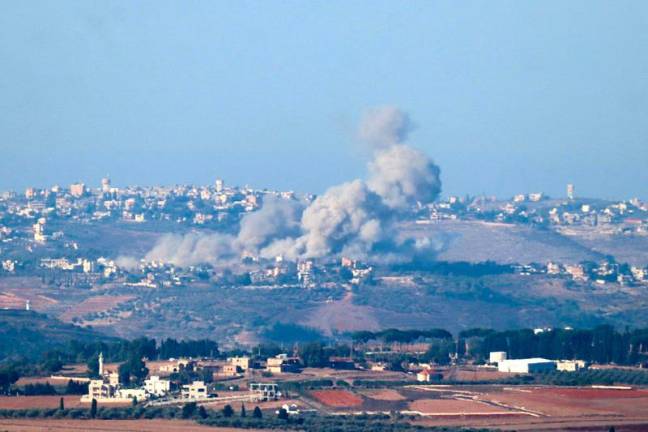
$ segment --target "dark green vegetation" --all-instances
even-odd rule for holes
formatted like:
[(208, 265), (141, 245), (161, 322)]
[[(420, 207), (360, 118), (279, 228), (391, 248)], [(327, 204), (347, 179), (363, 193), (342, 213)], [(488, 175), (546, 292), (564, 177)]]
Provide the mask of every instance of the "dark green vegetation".
[(324, 302), (329, 298), (340, 299), (344, 293), (343, 288), (306, 290), (299, 286), (290, 286), (272, 289), (236, 286), (217, 286), (206, 283), (202, 285), (167, 288), (163, 290), (140, 289), (136, 290), (121, 288), (110, 293), (117, 295), (135, 295), (138, 299), (127, 303), (114, 310), (114, 314), (124, 312), (133, 314), (122, 320), (114, 327), (114, 331), (125, 337), (145, 335), (150, 337), (201, 338), (216, 333), (221, 340), (233, 338), (242, 331), (249, 331), (257, 335), (266, 331), (269, 339), (280, 338), (287, 340), (292, 332), (296, 340), (307, 340), (313, 337), (299, 329), (293, 332), (291, 328), (272, 327), (275, 322), (298, 322), (297, 317), (307, 316), (310, 309)]
[(590, 327), (606, 323), (622, 326), (627, 325), (637, 327), (648, 325), (648, 315), (643, 313), (648, 305), (648, 297), (643, 289), (635, 288), (622, 290), (614, 286), (579, 283), (564, 279), (553, 278), (543, 275), (526, 276), (515, 274), (490, 274), (481, 276), (447, 275), (422, 271), (415, 271), (406, 277), (407, 281), (379, 279), (372, 285), (367, 284), (354, 288), (353, 304), (367, 308), (366, 312), (378, 322), (380, 328), (445, 328), (452, 331), (459, 331), (478, 326), (501, 329), (553, 326)]
[(16, 310), (0, 310), (0, 361), (7, 358), (18, 356), (32, 360), (38, 359), (45, 351), (63, 348), (74, 342), (82, 343), (98, 341), (116, 341), (116, 339), (90, 329), (67, 324), (34, 311)]
[(67, 385), (63, 386), (53, 386), (48, 382), (44, 383), (28, 384), (24, 386), (12, 389), (16, 394), (28, 396), (45, 395), (77, 395), (86, 394), (88, 391), (88, 383), (84, 383), (68, 380)]
[(590, 330), (569, 330), (557, 329), (536, 334), (531, 329), (497, 332), (490, 330), (477, 329), (461, 332), (459, 336), (464, 353), (474, 358), (486, 359), (490, 351), (506, 351), (510, 358), (518, 358), (541, 357), (553, 359), (577, 359), (599, 363), (634, 364), (648, 360), (648, 329), (627, 330), (622, 332), (616, 331), (612, 326), (599, 326)]

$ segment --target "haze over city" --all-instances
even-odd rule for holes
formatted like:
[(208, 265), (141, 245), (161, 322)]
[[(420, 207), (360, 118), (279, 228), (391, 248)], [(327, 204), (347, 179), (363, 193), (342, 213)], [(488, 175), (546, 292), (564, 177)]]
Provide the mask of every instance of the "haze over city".
[(648, 430), (648, 18), (648, 2), (558, 1), (240, 0), (181, 1), (5, 1), (0, 9), (0, 430), (10, 432), (54, 430), (148, 431), (451, 432), (522, 430), (526, 431), (635, 432)]
[(3, 67), (0, 89), (1, 190), (82, 182), (94, 186), (108, 174), (116, 185), (209, 184), (218, 176), (233, 184), (321, 193), (334, 183), (365, 176), (366, 150), (358, 142), (354, 129), (365, 109), (376, 105), (394, 105), (406, 111), (415, 122), (409, 141), (427, 153), (442, 168), (443, 196), (485, 193), (505, 197), (527, 191), (542, 191), (552, 196), (564, 196), (566, 183), (575, 183), (581, 196), (612, 198), (647, 197), (648, 78), (645, 51), (648, 36), (641, 30), (648, 19), (648, 5), (642, 2), (544, 2), (536, 4), (470, 2), (460, 9), (451, 2), (413, 2), (405, 9), (392, 2), (313, 3), (299, 2), (198, 2), (181, 9), (168, 2), (67, 2), (7, 2), (0, 18), (0, 55)]

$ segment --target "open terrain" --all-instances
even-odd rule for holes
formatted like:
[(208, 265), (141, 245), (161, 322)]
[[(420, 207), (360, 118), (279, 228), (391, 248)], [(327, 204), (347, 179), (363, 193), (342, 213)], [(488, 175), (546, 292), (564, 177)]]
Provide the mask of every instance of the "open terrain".
[(259, 432), (258, 430), (214, 427), (199, 425), (192, 421), (172, 420), (80, 420), (58, 419), (0, 419), (0, 430), (10, 432), (30, 432), (63, 431), (121, 432), (175, 432), (179, 431), (188, 432), (237, 432), (241, 431), (254, 432)]

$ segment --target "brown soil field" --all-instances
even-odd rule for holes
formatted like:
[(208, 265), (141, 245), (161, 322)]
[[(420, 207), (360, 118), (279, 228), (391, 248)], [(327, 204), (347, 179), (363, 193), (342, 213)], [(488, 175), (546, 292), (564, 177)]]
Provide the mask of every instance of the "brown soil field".
[(312, 391), (310, 394), (320, 402), (327, 406), (339, 408), (356, 407), (362, 405), (362, 398), (348, 391), (342, 390), (319, 390), (317, 391)]
[(117, 296), (102, 295), (100, 296), (94, 296), (86, 299), (68, 310), (59, 317), (62, 321), (70, 321), (75, 317), (79, 317), (89, 313), (102, 312), (113, 308), (120, 304), (135, 298), (134, 296), (125, 295)]
[(29, 299), (33, 310), (43, 310), (56, 304), (57, 300), (48, 297), (42, 294), (47, 291), (47, 287), (43, 284), (39, 278), (35, 277), (11, 276), (0, 278), (0, 308), (21, 309), (25, 308), (25, 301)]
[(402, 394), (395, 390), (391, 389), (379, 389), (375, 390), (366, 390), (361, 392), (361, 394), (369, 398), (377, 400), (388, 401), (401, 401), (406, 399)]
[(448, 399), (420, 399), (409, 404), (409, 409), (429, 415), (438, 415), (491, 414), (506, 414), (513, 411), (489, 405), (475, 401)]
[(567, 398), (588, 399), (621, 399), (648, 398), (648, 390), (634, 389), (613, 389), (591, 388), (544, 388), (535, 390), (538, 393), (547, 393), (549, 394)]
[[(0, 419), (0, 430), (11, 432), (34, 432), (57, 431), (82, 431), (105, 432), (174, 432), (178, 431), (187, 432), (234, 432), (243, 431), (243, 429), (212, 427), (199, 425), (191, 421), (169, 420), (81, 420), (56, 419)], [(258, 430), (244, 429), (249, 432), (259, 432)]]
[(648, 416), (648, 390), (622, 390), (579, 388), (564, 388), (552, 387), (550, 388), (519, 388), (508, 390), (488, 392), (480, 395), (480, 399), (501, 403), (507, 406), (526, 409), (546, 416), (579, 416), (604, 415), (627, 416)]
[(15, 384), (18, 386), (24, 386), (28, 384), (44, 384), (49, 383), (54, 386), (67, 384), (67, 381), (63, 382), (58, 382), (53, 380), (49, 377), (20, 377)]
[[(18, 409), (41, 408), (58, 408), (60, 396), (0, 396), (0, 409)], [(82, 406), (79, 395), (72, 395), (68, 396), (63, 396), (65, 407), (70, 408)]]

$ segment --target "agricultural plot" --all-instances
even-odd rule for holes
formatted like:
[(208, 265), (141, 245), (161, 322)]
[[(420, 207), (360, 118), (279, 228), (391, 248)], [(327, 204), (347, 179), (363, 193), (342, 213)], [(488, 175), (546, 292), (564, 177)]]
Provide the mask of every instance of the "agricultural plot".
[[(20, 409), (43, 408), (58, 408), (59, 406), (61, 396), (55, 395), (51, 396), (0, 396), (0, 409)], [(80, 397), (76, 395), (72, 395), (70, 396), (63, 396), (64, 402), (66, 408), (75, 408), (83, 405), (80, 401)]]
[[(190, 432), (234, 432), (243, 431), (243, 429), (231, 428), (217, 428), (209, 426), (201, 426), (192, 421), (168, 420), (80, 420), (58, 419), (0, 419), (0, 430), (10, 432), (73, 431), (116, 432), (173, 432), (177, 431)], [(245, 429), (246, 432), (259, 432), (251, 429)]]
[(351, 392), (343, 390), (318, 390), (316, 391), (312, 391), (310, 394), (321, 403), (329, 407), (340, 408), (349, 408), (360, 407), (364, 400), (359, 396)]

